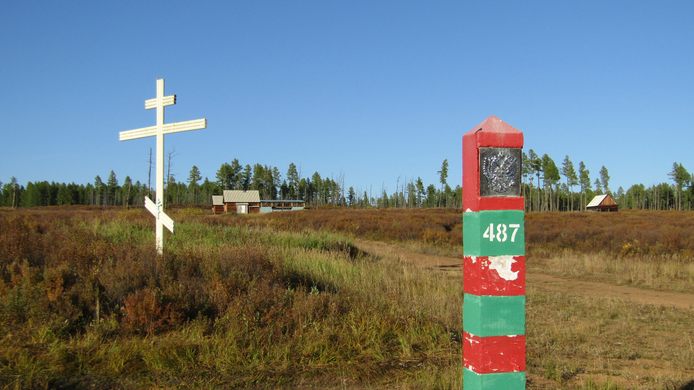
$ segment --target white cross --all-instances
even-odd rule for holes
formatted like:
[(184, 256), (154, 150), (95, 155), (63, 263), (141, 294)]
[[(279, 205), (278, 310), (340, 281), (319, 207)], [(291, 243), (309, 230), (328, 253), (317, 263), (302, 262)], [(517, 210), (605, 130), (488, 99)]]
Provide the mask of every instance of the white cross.
[(164, 199), (164, 134), (195, 130), (204, 129), (207, 123), (205, 118), (174, 123), (164, 124), (164, 107), (175, 104), (177, 99), (175, 95), (164, 96), (164, 79), (156, 79), (156, 97), (145, 101), (145, 109), (151, 109), (156, 108), (156, 125), (148, 127), (119, 132), (119, 140), (124, 141), (152, 136), (156, 136), (156, 203), (145, 195), (145, 208), (153, 214), (156, 220), (156, 247), (159, 254), (163, 254), (163, 227), (166, 227), (172, 234), (174, 230), (174, 222), (164, 211), (163, 203)]

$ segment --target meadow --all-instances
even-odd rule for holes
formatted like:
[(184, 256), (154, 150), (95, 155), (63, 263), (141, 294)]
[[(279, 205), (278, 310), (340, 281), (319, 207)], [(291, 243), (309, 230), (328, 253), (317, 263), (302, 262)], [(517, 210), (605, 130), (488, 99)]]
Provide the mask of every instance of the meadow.
[[(158, 257), (153, 247), (153, 219), (143, 210), (72, 208), (39, 208), (19, 210), (0, 209), (0, 386), (5, 388), (278, 387), (333, 387), (460, 388), (461, 281), (459, 273), (443, 273), (412, 264), (395, 255), (370, 253), (358, 245), (359, 239), (390, 243), (411, 251), (448, 256), (460, 255), (461, 231), (460, 214), (452, 210), (361, 210), (327, 209), (257, 216), (213, 215), (202, 209), (171, 210), (177, 234), (167, 236), (165, 256)], [(694, 310), (657, 305), (641, 305), (608, 296), (598, 298), (545, 289), (528, 283), (528, 388), (679, 388), (694, 379)], [(628, 212), (615, 214), (528, 214), (527, 223), (529, 271), (665, 291), (686, 291), (694, 285), (691, 232), (694, 227), (694, 213)]]

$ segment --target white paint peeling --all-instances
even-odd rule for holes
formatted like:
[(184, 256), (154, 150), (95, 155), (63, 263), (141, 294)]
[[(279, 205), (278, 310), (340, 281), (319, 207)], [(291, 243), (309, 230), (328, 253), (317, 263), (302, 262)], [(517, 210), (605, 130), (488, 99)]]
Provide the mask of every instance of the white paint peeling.
[(471, 256), (471, 260), (472, 264), (476, 264), (477, 258), (476, 256)]
[(467, 213), (471, 212), (473, 211), (469, 208), (464, 211)]
[(511, 271), (511, 265), (517, 261), (512, 257), (514, 256), (506, 255), (504, 256), (489, 256), (489, 268), (497, 271), (500, 277), (506, 280), (510, 281), (517, 280), (519, 271)]

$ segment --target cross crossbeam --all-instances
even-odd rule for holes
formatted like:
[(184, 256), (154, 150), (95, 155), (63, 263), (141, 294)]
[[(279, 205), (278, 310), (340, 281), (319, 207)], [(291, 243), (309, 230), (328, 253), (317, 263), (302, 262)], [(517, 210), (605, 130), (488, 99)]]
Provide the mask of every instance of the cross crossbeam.
[(176, 104), (176, 95), (164, 96), (164, 80), (159, 78), (156, 82), (156, 97), (145, 100), (145, 109), (156, 109), (156, 125), (132, 130), (123, 131), (119, 132), (119, 140), (123, 141), (155, 136), (156, 140), (156, 203), (146, 196), (144, 197), (145, 208), (155, 217), (156, 225), (156, 247), (159, 254), (163, 254), (163, 228), (166, 227), (172, 234), (174, 230), (174, 222), (164, 211), (164, 135), (180, 132), (204, 129), (208, 125), (205, 118), (173, 123), (164, 124), (164, 107)]
[[(163, 125), (163, 134), (168, 134), (187, 131), (197, 130), (206, 128), (206, 119), (198, 119), (167, 124)], [(142, 128), (125, 131), (121, 131), (119, 134), (119, 140), (122, 141), (148, 137), (157, 135), (157, 126), (150, 126)]]
[[(176, 95), (168, 95), (170, 96), (166, 96), (162, 97), (162, 104), (165, 108), (167, 106), (176, 104)], [(153, 98), (145, 100), (145, 109), (153, 109), (157, 107), (157, 98)]]
[(145, 207), (156, 219), (161, 221), (166, 228), (172, 233), (174, 233), (174, 223), (172, 219), (163, 211), (162, 205), (155, 204), (148, 196), (145, 196)]

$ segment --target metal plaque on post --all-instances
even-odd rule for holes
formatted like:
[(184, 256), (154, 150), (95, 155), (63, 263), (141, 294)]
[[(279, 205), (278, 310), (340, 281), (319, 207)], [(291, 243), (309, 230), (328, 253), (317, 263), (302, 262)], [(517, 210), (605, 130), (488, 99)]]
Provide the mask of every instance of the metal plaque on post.
[(522, 162), (521, 149), (516, 148), (479, 147), (480, 196), (485, 197), (494, 196), (492, 197), (507, 196), (516, 197), (520, 196), (521, 186), (521, 164)]

